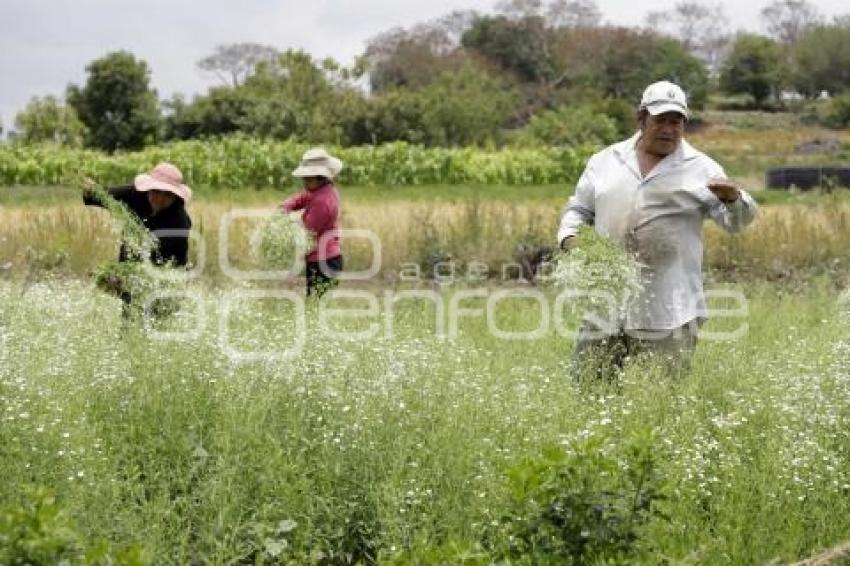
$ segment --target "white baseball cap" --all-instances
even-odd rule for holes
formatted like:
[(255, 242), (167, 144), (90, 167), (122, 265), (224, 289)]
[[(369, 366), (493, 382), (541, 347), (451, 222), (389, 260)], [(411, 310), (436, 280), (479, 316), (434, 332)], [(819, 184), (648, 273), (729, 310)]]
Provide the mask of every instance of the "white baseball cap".
[(688, 118), (689, 114), (686, 95), (682, 88), (672, 82), (666, 81), (659, 81), (650, 85), (644, 90), (639, 108), (647, 110), (653, 116), (668, 112), (677, 112)]

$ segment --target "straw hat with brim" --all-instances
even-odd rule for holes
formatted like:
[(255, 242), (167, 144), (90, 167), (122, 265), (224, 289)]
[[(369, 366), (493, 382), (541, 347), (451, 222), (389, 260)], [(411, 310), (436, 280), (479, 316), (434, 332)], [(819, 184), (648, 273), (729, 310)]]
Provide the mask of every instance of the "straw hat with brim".
[(330, 155), (323, 148), (314, 148), (305, 152), (302, 158), (300, 165), (293, 171), (292, 176), (300, 178), (311, 177), (323, 177), (329, 179), (333, 179), (343, 169), (343, 165), (342, 161)]
[(134, 185), (137, 190), (144, 192), (155, 190), (169, 192), (181, 198), (185, 204), (191, 199), (192, 193), (191, 189), (183, 183), (183, 176), (181, 171), (175, 166), (169, 163), (163, 162), (154, 167), (150, 172), (136, 176), (134, 180)]

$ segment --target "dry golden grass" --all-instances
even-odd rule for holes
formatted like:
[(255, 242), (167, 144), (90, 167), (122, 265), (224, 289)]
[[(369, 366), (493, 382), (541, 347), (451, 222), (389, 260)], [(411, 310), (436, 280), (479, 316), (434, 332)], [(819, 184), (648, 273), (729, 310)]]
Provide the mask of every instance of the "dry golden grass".
[(787, 205), (778, 205), (763, 207), (753, 225), (740, 235), (731, 236), (708, 224), (706, 230), (706, 266), (724, 270), (741, 268), (773, 278), (786, 278), (800, 271), (838, 271), (850, 265), (850, 205), (826, 198), (819, 206)]
[[(345, 205), (341, 225), (347, 229), (365, 229), (373, 232), (381, 243), (382, 275), (391, 278), (408, 264), (417, 263), (424, 269), (433, 268), (433, 262), (452, 258), (462, 270), (472, 261), (486, 263), (495, 276), (505, 263), (515, 262), (518, 245), (552, 245), (562, 204), (543, 202), (517, 204), (508, 202), (412, 203), (394, 201)], [(850, 266), (850, 204), (825, 197), (816, 205), (775, 205), (763, 207), (755, 223), (739, 236), (729, 236), (707, 222), (705, 233), (707, 267), (721, 272), (748, 274), (780, 279), (814, 271), (835, 271)], [(117, 253), (117, 238), (104, 211), (81, 206), (65, 205), (44, 207), (0, 208), (0, 268), (6, 272), (28, 272), (48, 270), (84, 275)], [(229, 204), (195, 202), (190, 209), (195, 228), (202, 237), (207, 250), (206, 275), (215, 281), (221, 278), (218, 261), (219, 225), (224, 214), (237, 208)], [(232, 265), (248, 268), (248, 238), (255, 224), (243, 219), (231, 225), (229, 255)], [(349, 269), (365, 269), (372, 261), (371, 245), (364, 237), (344, 237), (343, 250)]]
[(706, 128), (688, 135), (688, 139), (694, 146), (711, 155), (716, 151), (736, 150), (754, 152), (767, 155), (788, 155), (794, 153), (794, 148), (801, 143), (817, 138), (829, 137), (837, 139), (841, 143), (850, 143), (850, 130), (839, 130), (835, 131), (814, 127), (799, 126), (792, 128), (778, 128), (768, 131), (757, 129), (742, 129), (719, 125)]
[[(815, 127), (799, 126), (784, 128), (776, 128), (771, 130), (738, 128), (722, 125), (716, 125), (688, 135), (689, 142), (722, 164), (729, 174), (741, 181), (747, 186), (757, 190), (764, 187), (764, 174), (770, 167), (802, 165), (837, 165), (846, 162), (848, 148), (850, 148), (850, 130), (833, 131)], [(835, 153), (820, 153), (810, 154), (798, 153), (795, 149), (799, 144), (817, 139), (829, 138), (837, 140), (842, 149)]]

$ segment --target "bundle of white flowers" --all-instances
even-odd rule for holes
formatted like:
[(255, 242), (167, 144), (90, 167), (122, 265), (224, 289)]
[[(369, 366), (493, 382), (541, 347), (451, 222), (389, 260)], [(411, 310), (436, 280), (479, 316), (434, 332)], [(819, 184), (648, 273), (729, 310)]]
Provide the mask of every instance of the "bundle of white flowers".
[(609, 309), (613, 304), (619, 317), (624, 317), (629, 301), (640, 293), (642, 287), (641, 280), (641, 265), (634, 254), (629, 252), (606, 237), (597, 233), (590, 227), (582, 227), (577, 236), (578, 244), (574, 249), (558, 253), (553, 257), (548, 275), (543, 279), (553, 286), (560, 289), (568, 289), (576, 292), (575, 304), (581, 312), (598, 312), (602, 309)]
[(311, 238), (297, 214), (275, 214), (259, 225), (252, 233), (249, 242), (251, 256), (256, 262), (264, 267), (272, 269), (287, 269), (294, 265), (297, 257), (305, 255), (311, 243)]

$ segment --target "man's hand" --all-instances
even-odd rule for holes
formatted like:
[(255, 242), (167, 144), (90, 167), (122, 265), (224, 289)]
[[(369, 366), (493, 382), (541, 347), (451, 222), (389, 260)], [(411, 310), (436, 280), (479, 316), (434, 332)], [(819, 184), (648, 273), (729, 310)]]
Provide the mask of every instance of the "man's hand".
[(736, 201), (740, 198), (740, 190), (735, 182), (729, 179), (723, 178), (711, 178), (707, 184), (707, 188), (721, 200), (725, 204), (729, 204)]

